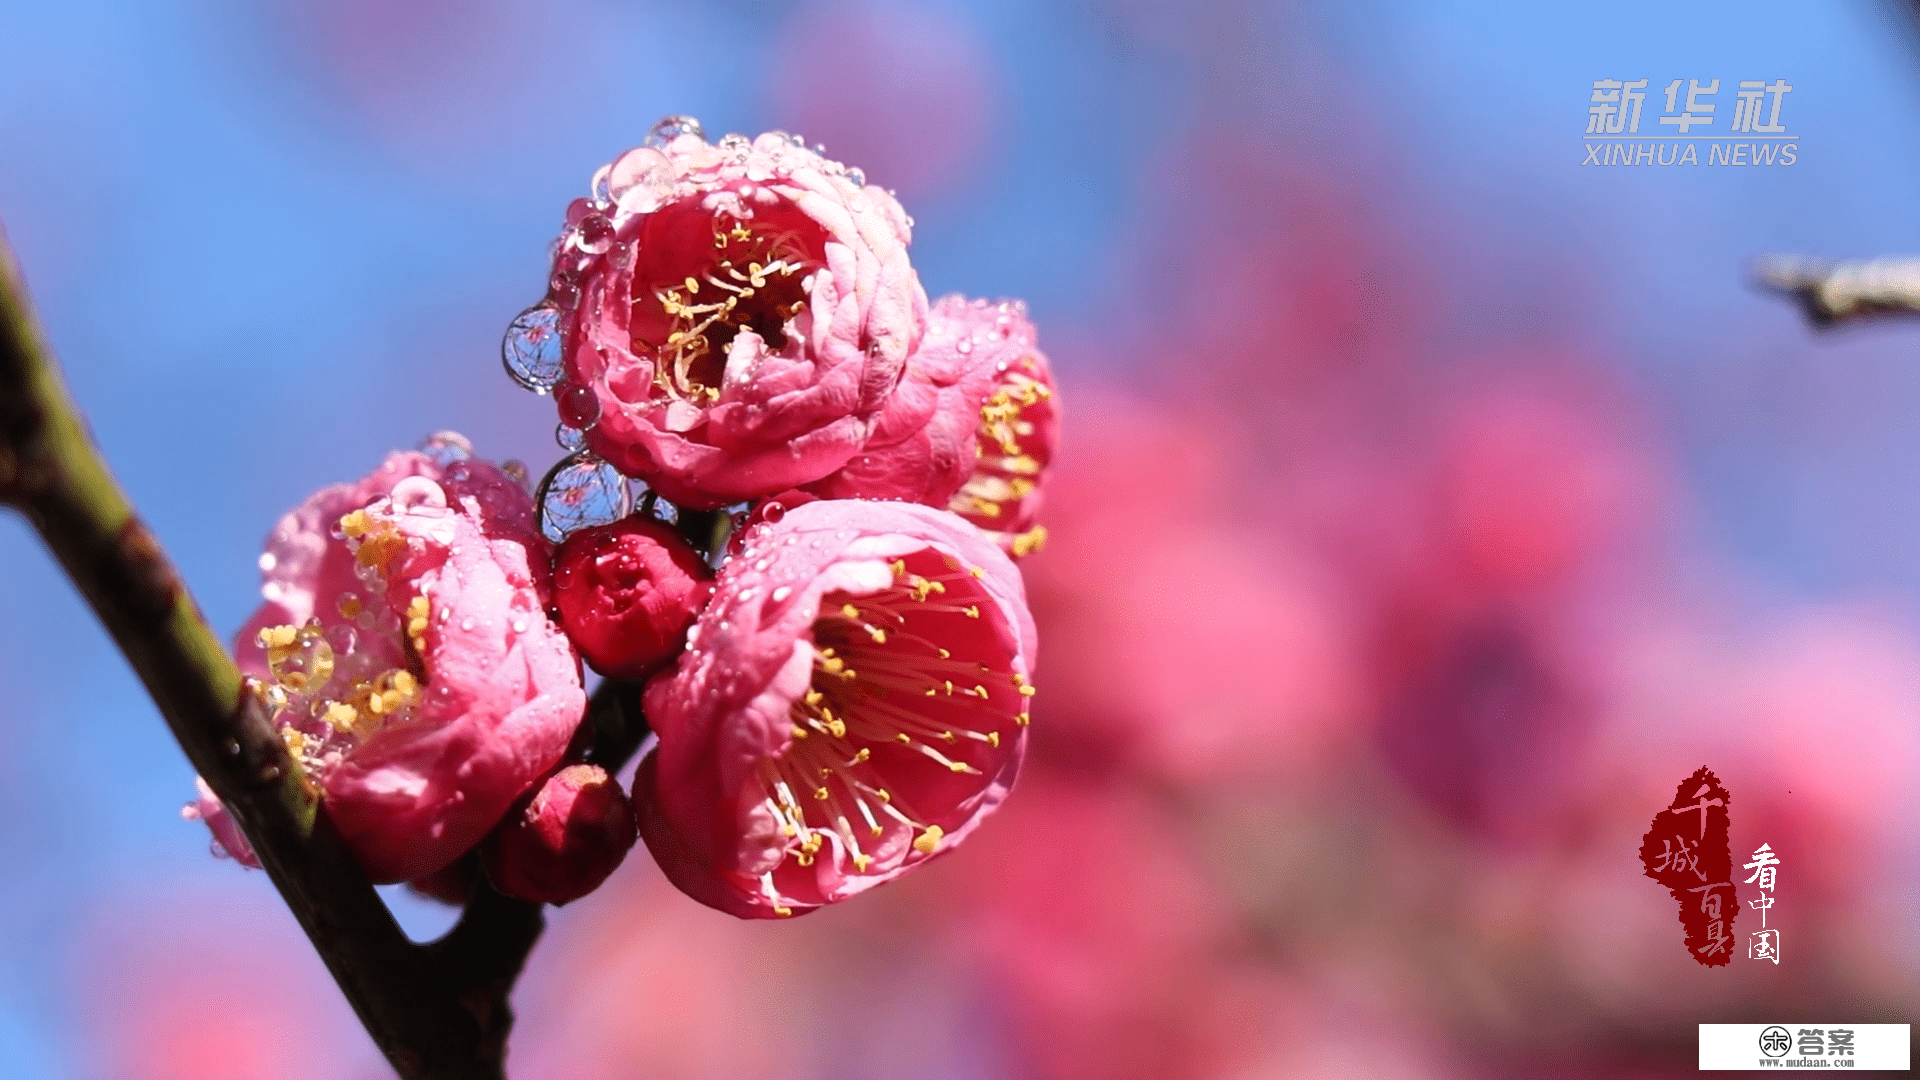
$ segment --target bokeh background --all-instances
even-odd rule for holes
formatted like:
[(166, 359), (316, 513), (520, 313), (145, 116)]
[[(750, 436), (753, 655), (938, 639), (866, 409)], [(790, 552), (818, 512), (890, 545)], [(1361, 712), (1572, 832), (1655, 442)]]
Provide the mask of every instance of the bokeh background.
[[(551, 404), (512, 388), (496, 359), (500, 330), (542, 290), (546, 246), (591, 172), (667, 112), (696, 114), (711, 133), (797, 130), (898, 194), (918, 220), (913, 254), (929, 292), (1025, 297), (1061, 379), (1068, 426), (1051, 498), (1052, 546), (1024, 564), (1043, 637), (1031, 766), (1002, 814), (956, 855), (880, 892), (788, 924), (738, 924), (674, 893), (640, 851), (602, 892), (556, 913), (517, 995), (516, 1078), (1263, 1080), (1290, 1077), (1652, 1077), (1692, 1075), (1697, 1022), (1910, 1022), (1920, 986), (1920, 322), (1818, 334), (1745, 283), (1747, 259), (1774, 250), (1849, 257), (1920, 251), (1920, 47), (1893, 4), (1062, 0), (655, 3), (638, 0), (0, 0), (0, 209), (72, 384), (117, 472), (224, 633), (257, 605), (258, 542), (284, 508), (440, 427), (540, 470), (557, 458)], [(137, 683), (21, 520), (0, 520), (0, 1075), (39, 1078), (371, 1078), (388, 1074), (263, 877), (211, 859), (202, 827), (179, 820), (191, 773)], [(1785, 959), (1703, 970), (1685, 954), (1672, 900), (1638, 866), (1640, 832), (1700, 764), (1729, 784), (1736, 855), (1767, 842), (1784, 859), (1774, 912)], [(1802, 140), (1793, 168), (1582, 168), (1581, 135), (1594, 79), (1788, 80), (1783, 120)], [(449, 913), (392, 893), (409, 932), (431, 936)]]

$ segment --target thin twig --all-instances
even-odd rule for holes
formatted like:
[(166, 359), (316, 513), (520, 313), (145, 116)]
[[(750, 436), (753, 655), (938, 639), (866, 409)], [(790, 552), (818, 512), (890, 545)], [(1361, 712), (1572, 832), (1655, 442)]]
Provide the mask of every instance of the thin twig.
[(1920, 258), (1894, 257), (1862, 261), (1831, 263), (1795, 256), (1772, 256), (1756, 261), (1753, 271), (1757, 286), (1796, 299), (1814, 326), (1827, 327), (1872, 316), (1920, 314)]
[(0, 230), (0, 501), (24, 512), (131, 663), (192, 764), (236, 816), (266, 870), (378, 1046), (405, 1080), (500, 1080), (510, 1014), (506, 997), (544, 923), (539, 906), (501, 896), (483, 883), (452, 933), (424, 948), (410, 943), (292, 769), (258, 694), (246, 685), (155, 538), (137, 516), (95, 449), (32, 313), (14, 255)]

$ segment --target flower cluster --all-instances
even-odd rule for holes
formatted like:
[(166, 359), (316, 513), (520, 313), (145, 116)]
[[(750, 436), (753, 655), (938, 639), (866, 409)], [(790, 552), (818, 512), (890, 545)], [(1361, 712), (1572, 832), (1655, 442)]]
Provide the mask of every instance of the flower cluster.
[[(584, 693), (572, 646), (547, 614), (551, 555), (524, 487), (451, 435), (441, 435), (423, 452), (396, 453), (360, 482), (324, 488), (279, 522), (261, 558), (264, 603), (241, 631), (235, 649), (243, 672), (259, 680), (289, 755), (373, 881), (408, 881), (436, 873), (478, 843), (523, 792), (559, 762), (583, 715)], [(205, 789), (196, 811), (209, 819), (224, 847), (244, 862), (253, 854)]]
[[(459, 900), (482, 868), (492, 887), (531, 901), (564, 903), (596, 888), (641, 837), (672, 882), (699, 901), (742, 917), (784, 917), (847, 898), (952, 849), (1004, 800), (1025, 754), (1036, 638), (1016, 560), (1041, 546), (1040, 491), (1059, 433), (1051, 373), (1022, 304), (948, 297), (930, 305), (907, 255), (912, 222), (891, 194), (784, 133), (706, 141), (696, 121), (676, 116), (594, 175), (591, 194), (569, 206), (543, 300), (511, 321), (502, 351), (510, 375), (557, 402), (564, 456), (534, 493), (449, 433), (388, 461), (361, 482), (322, 490), (280, 524), (262, 558), (266, 600), (237, 643), (243, 667), (258, 680), (294, 764), (372, 877)], [(587, 725), (581, 659), (608, 681), (601, 692), (639, 700), (651, 732), (628, 795), (595, 757), (606, 732)], [(188, 815), (206, 818), (226, 851), (252, 862), (246, 839), (206, 785)]]

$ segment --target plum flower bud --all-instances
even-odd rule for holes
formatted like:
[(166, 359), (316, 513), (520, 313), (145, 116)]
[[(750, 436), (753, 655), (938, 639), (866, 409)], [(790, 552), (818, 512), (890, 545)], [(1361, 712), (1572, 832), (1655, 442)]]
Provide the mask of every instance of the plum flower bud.
[(527, 796), (487, 840), (483, 857), (489, 880), (504, 893), (536, 903), (564, 904), (596, 890), (624, 859), (637, 837), (633, 808), (616, 781), (597, 765), (577, 764), (562, 768)]
[(944, 852), (964, 840), (1007, 794), (1025, 751), (1035, 636), (1018, 570), (980, 531), (948, 513), (913, 504), (836, 500), (796, 506), (775, 522), (757, 524), (742, 551), (727, 564), (675, 670), (654, 677), (644, 701), (659, 742), (639, 766), (634, 788), (641, 833), (670, 880), (702, 903), (742, 917), (783, 917), (848, 898)]
[(900, 500), (944, 508), (973, 473), (981, 456), (977, 449), (983, 406), (1002, 376), (997, 366), (1018, 356), (1020, 346), (998, 334), (996, 309), (952, 294), (935, 303), (929, 313), (928, 330), (919, 347), (909, 358), (900, 385), (886, 402), (864, 449), (843, 467), (805, 489), (824, 498), (854, 498)]
[[(279, 522), (261, 558), (265, 602), (237, 636), (236, 653), (242, 671), (260, 680), (289, 755), (373, 881), (415, 880), (441, 869), (478, 842), (527, 787), (557, 764), (585, 710), (578, 663), (564, 633), (546, 617), (550, 547), (536, 528), (526, 490), (488, 462), (467, 457), (462, 439), (451, 454), (395, 453), (363, 481), (324, 488)], [(198, 809), (224, 847), (244, 861), (248, 856), (224, 812), (217, 812), (204, 790)]]
[[(813, 482), (843, 465), (859, 451), (925, 329), (928, 302), (907, 257), (911, 222), (890, 194), (864, 187), (843, 168), (778, 133), (709, 143), (685, 132), (660, 146), (630, 150), (606, 169), (604, 201), (575, 203), (556, 260), (557, 289), (578, 302), (559, 315), (567, 383), (557, 395), (566, 410), (594, 417), (585, 439), (593, 451), (679, 505), (709, 509)], [(580, 408), (583, 388), (598, 406)]]
[(971, 475), (947, 506), (982, 529), (1016, 560), (1038, 549), (1046, 539), (1046, 529), (1038, 523), (1044, 474), (1056, 451), (1059, 431), (1058, 409), (1049, 362), (1035, 345), (1035, 332), (1020, 302), (1004, 302), (990, 307), (976, 300), (967, 311), (976, 329), (976, 348), (991, 351), (994, 384), (979, 412), (976, 461)]
[(617, 522), (572, 533), (561, 545), (555, 557), (554, 596), (564, 629), (590, 665), (604, 676), (627, 679), (642, 679), (673, 659), (683, 646), (685, 634), (710, 593), (712, 572), (698, 552), (672, 527), (646, 517), (632, 516)]

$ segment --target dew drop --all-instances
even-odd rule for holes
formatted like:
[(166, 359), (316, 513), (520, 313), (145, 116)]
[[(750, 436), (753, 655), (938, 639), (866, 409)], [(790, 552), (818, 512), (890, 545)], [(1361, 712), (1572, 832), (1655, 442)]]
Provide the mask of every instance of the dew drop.
[(585, 445), (585, 432), (561, 422), (556, 428), (555, 435), (557, 443), (564, 449), (570, 452), (581, 450)]
[(646, 145), (626, 152), (611, 165), (608, 179), (609, 191), (621, 216), (647, 213), (657, 209), (673, 190), (674, 174), (672, 163), (659, 149)]
[(560, 380), (563, 369), (562, 345), (560, 331), (561, 313), (553, 304), (543, 303), (526, 309), (510, 323), (502, 344), (503, 363), (509, 375), (525, 388), (544, 395)]
[(535, 499), (542, 533), (557, 543), (577, 530), (620, 520), (632, 510), (631, 492), (626, 477), (610, 464), (585, 451), (572, 454), (555, 465), (542, 481)]
[(729, 133), (721, 138), (716, 145), (720, 149), (736, 155), (743, 155), (751, 146), (751, 140), (739, 133)]
[(351, 625), (342, 624), (329, 628), (326, 634), (326, 640), (337, 655), (347, 655), (352, 653), (358, 643), (358, 634)]
[(772, 593), (770, 599), (776, 603), (783, 602), (792, 592), (791, 587), (783, 585), (775, 589)]
[(602, 165), (593, 175), (590, 181), (590, 197), (593, 204), (600, 209), (605, 209), (610, 205), (612, 200), (608, 185), (608, 177), (610, 170), (610, 165)]
[(846, 171), (846, 178), (857, 187), (864, 187), (866, 183), (866, 178), (863, 170), (858, 167), (849, 167)]
[(595, 213), (583, 218), (578, 227), (577, 242), (581, 250), (594, 255), (602, 254), (612, 247), (616, 236), (613, 224), (603, 214)]
[(262, 572), (271, 572), (277, 564), (277, 556), (271, 552), (264, 552), (259, 556), (258, 565)]
[(970, 354), (973, 348), (973, 344), (971, 338), (961, 338), (956, 344), (955, 349), (962, 355), (966, 355)]
[(644, 145), (648, 147), (663, 148), (682, 135), (690, 135), (704, 140), (704, 130), (699, 120), (691, 116), (681, 115), (671, 115), (663, 118), (651, 127), (644, 140)]
[(561, 418), (569, 426), (585, 431), (592, 428), (600, 415), (600, 403), (598, 397), (592, 389), (586, 386), (569, 383), (560, 386), (554, 394)]
[(526, 632), (527, 624), (524, 620), (516, 619), (510, 624), (512, 631), (516, 634), (523, 634)]
[(416, 449), (444, 468), (471, 458), (474, 453), (472, 444), (466, 437), (455, 431), (443, 430), (428, 435), (416, 445)]
[(558, 308), (571, 310), (577, 306), (580, 298), (580, 288), (576, 283), (562, 278), (555, 278), (550, 280), (546, 303)]
[(529, 473), (524, 463), (516, 459), (507, 459), (499, 465), (501, 472), (524, 490), (529, 485)]
[(474, 628), (475, 622), (471, 617), (462, 620), (460, 627), (462, 631), (470, 631)]
[(396, 511), (403, 513), (423, 508), (444, 509), (449, 505), (444, 489), (430, 478), (423, 476), (412, 476), (403, 479), (394, 485), (390, 493), (391, 504)]

